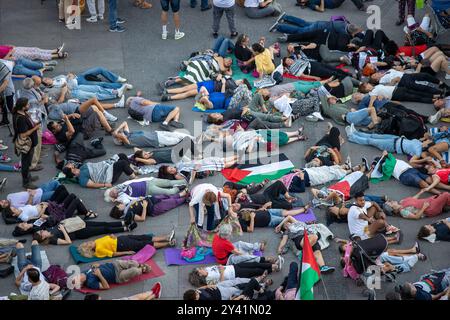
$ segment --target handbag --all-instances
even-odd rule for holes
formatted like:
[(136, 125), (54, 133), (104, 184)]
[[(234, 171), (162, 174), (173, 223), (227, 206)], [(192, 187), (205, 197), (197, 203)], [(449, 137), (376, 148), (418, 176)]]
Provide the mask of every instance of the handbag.
[(69, 233), (70, 233), (78, 231), (83, 229), (86, 228), (86, 222), (79, 217), (80, 216), (74, 216), (76, 217), (69, 218), (62, 221), (61, 222), (61, 223), (65, 228), (68, 234)]
[[(30, 137), (22, 138), (19, 133), (17, 136), (15, 140), (14, 141), (15, 152), (16, 156), (20, 156), (22, 154), (28, 154), (31, 149), (32, 142)], [(16, 129), (17, 127), (17, 117), (16, 119)]]

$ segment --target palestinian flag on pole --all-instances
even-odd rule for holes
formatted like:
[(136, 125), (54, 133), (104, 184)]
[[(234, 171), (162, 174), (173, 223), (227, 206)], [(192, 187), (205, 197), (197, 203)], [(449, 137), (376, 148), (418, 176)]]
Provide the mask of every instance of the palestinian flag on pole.
[(268, 158), (247, 160), (244, 164), (239, 164), (233, 168), (226, 168), (221, 171), (223, 176), (228, 180), (235, 183), (246, 185), (252, 183), (260, 183), (265, 179), (274, 180), (278, 179), (287, 174), (294, 168), (294, 164), (283, 154), (279, 154)]
[[(320, 277), (320, 270), (314, 255), (311, 245), (308, 240), (304, 242), (301, 258), (301, 267), (299, 283), (299, 288), (296, 296), (296, 300), (314, 300), (313, 288), (315, 284), (319, 281)], [(304, 239), (308, 239), (308, 234), (305, 228), (304, 235)]]

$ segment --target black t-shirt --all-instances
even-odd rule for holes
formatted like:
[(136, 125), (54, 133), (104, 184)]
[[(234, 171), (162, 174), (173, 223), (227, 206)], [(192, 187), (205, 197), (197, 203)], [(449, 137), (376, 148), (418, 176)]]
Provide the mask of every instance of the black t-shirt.
[(56, 140), (61, 144), (67, 144), (69, 141), (66, 134), (67, 134), (68, 128), (66, 124), (65, 123), (61, 125), (61, 130), (57, 133), (55, 135)]
[(442, 241), (450, 241), (450, 230), (446, 224), (442, 223), (438, 223), (433, 225), (436, 231), (436, 239)]
[[(48, 232), (52, 234), (51, 238), (49, 240), (49, 244), (56, 245), (57, 245), (57, 240), (60, 239), (65, 240), (64, 233), (57, 228), (59, 227), (52, 227), (46, 229)], [(74, 240), (74, 238), (69, 232), (69, 238), (70, 236), (71, 240)]]
[(317, 158), (321, 161), (323, 167), (324, 166), (330, 166), (334, 165), (334, 164), (331, 158), (331, 155), (323, 156), (319, 156), (317, 157), (317, 153), (316, 151), (312, 151), (305, 159), (306, 162), (309, 162), (316, 158)]
[(235, 55), (237, 59), (244, 62), (250, 60), (253, 56), (253, 54), (251, 50), (245, 47), (239, 46), (241, 45), (236, 45), (234, 51)]
[[(137, 201), (131, 205), (130, 206), (127, 211), (127, 215), (132, 214), (133, 216), (137, 216), (141, 217), (142, 215), (143, 208), (142, 203), (141, 201)], [(151, 200), (151, 197), (147, 197), (148, 203), (146, 213), (147, 216), (151, 215), (151, 214), (153, 210), (153, 204)]]
[[(14, 121), (15, 135), (14, 140), (16, 140), (19, 134), (22, 134), (28, 131), (33, 128), (34, 128), (34, 124), (30, 117), (28, 115), (26, 116), (20, 114), (16, 114)], [(32, 145), (31, 146), (32, 148), (36, 146), (38, 144), (38, 140), (37, 131), (35, 131), (28, 137), (30, 137)]]
[(242, 110), (241, 110), (237, 108), (231, 108), (233, 109), (228, 109), (222, 114), (223, 116), (223, 120), (226, 121), (233, 119), (239, 119), (241, 118)]
[(338, 98), (342, 98), (346, 96), (345, 95), (344, 87), (341, 83), (339, 86), (335, 87), (331, 87), (327, 84), (324, 85), (324, 86), (329, 93), (334, 96)]
[(222, 297), (219, 289), (217, 288), (207, 288), (203, 289), (200, 289), (200, 296), (199, 300), (214, 301), (218, 301), (222, 300)]
[[(270, 213), (266, 210), (260, 210), (255, 212), (256, 213), (254, 221), (254, 227), (257, 228), (261, 228), (268, 227), (270, 223), (271, 219)], [(248, 221), (244, 220), (239, 217), (239, 221), (243, 231), (247, 233), (247, 230), (250, 225), (250, 221)]]

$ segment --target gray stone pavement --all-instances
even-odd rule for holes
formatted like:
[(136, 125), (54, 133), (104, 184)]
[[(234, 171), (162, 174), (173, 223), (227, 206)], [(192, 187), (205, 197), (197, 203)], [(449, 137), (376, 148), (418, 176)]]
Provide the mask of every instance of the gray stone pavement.
[[(70, 31), (58, 22), (55, 1), (46, 1), (42, 7), (39, 0), (0, 0), (0, 44), (8, 44), (53, 48), (65, 42), (70, 55), (65, 61), (60, 60), (52, 76), (68, 72), (79, 72), (94, 66), (104, 66), (127, 78), (138, 90), (142, 90), (145, 97), (157, 99), (154, 87), (157, 82), (176, 74), (180, 62), (195, 51), (211, 47), (213, 40), (211, 33), (212, 11), (200, 12), (199, 8), (191, 9), (187, 0), (181, 3), (182, 31), (186, 32), (186, 37), (178, 41), (173, 40), (173, 24), (169, 23), (170, 39), (166, 41), (160, 40), (159, 3), (154, 1), (154, 8), (147, 11), (134, 8), (130, 1), (120, 1), (119, 15), (127, 20), (127, 32), (120, 34), (107, 32), (107, 22), (91, 24), (82, 21), (82, 30)], [(181, 299), (184, 291), (190, 287), (187, 276), (192, 267), (166, 267), (161, 250), (153, 258), (166, 273), (163, 277), (102, 292), (103, 299), (117, 298), (134, 294), (150, 289), (157, 280), (163, 283), (163, 299)], [(316, 299), (364, 299), (355, 283), (348, 279), (344, 279), (338, 266), (338, 251), (335, 243), (323, 252), (326, 263), (338, 267), (334, 274), (324, 275), (315, 288)], [(157, 234), (167, 233), (174, 224), (177, 232), (177, 239), (181, 241), (189, 223), (187, 205), (159, 217), (149, 219), (134, 231), (135, 235), (150, 232)], [(450, 246), (443, 242), (437, 244), (421, 243), (424, 252), (428, 257), (427, 262), (419, 262), (411, 273), (399, 275), (398, 282), (413, 281), (428, 270), (450, 267)], [(352, 22), (365, 26), (367, 15), (358, 11), (349, 0), (341, 8), (321, 14), (294, 6), (294, 1), (279, 0), (287, 13), (311, 20), (328, 20), (331, 15), (344, 15)], [(308, 123), (301, 119), (294, 124), (293, 130), (303, 124), (310, 139), (306, 142), (300, 142), (281, 149), (298, 167), (304, 164), (302, 156), (307, 147), (315, 143), (325, 131), (326, 122)], [(237, 8), (236, 16), (238, 31), (248, 33), (254, 42), (261, 36), (265, 36), (268, 44), (274, 42), (279, 34), (267, 33), (275, 18), (250, 20), (245, 17), (242, 8)], [(402, 29), (395, 26), (397, 15), (397, 2), (390, 0), (376, 0), (368, 4), (380, 5), (382, 12), (382, 28), (394, 40), (401, 42), (404, 36)], [(109, 221), (108, 213), (110, 206), (103, 202), (103, 191), (83, 189), (76, 185), (68, 185), (69, 190), (80, 196), (91, 209), (100, 213), (98, 220)], [(415, 194), (415, 190), (400, 185), (394, 180), (370, 186), (368, 193), (399, 199)], [(392, 223), (403, 230), (405, 237), (401, 248), (411, 247), (415, 241), (415, 236), (420, 226), (433, 220), (411, 221), (391, 218)], [(252, 234), (245, 234), (240, 240), (249, 241), (268, 240), (267, 254), (274, 254), (280, 238), (269, 229), (261, 229)], [(343, 156), (350, 155), (354, 163), (359, 162), (362, 155), (372, 159), (379, 152), (373, 148), (346, 143), (343, 147)], [(73, 263), (66, 247), (50, 246), (46, 248), (51, 263), (68, 266)], [(201, 118), (200, 114), (191, 112), (192, 99), (175, 103), (182, 108), (182, 120), (189, 130), (193, 130), (193, 121)], [(52, 148), (44, 148), (43, 156), (44, 170), (39, 173), (41, 183), (52, 178), (56, 172), (51, 159)], [(20, 190), (20, 174), (0, 172), (0, 177), (8, 177), (8, 183), (1, 196)], [(16, 291), (12, 277), (0, 280), (0, 296)], [(331, 229), (337, 237), (348, 238), (347, 224), (332, 224)], [(432, 106), (408, 103), (407, 106), (426, 114), (432, 114)], [(123, 150), (114, 145), (108, 136), (104, 141), (109, 156)], [(10, 156), (17, 160), (12, 151), (12, 145), (5, 128), (0, 128), (0, 138), (7, 141)], [(0, 223), (0, 237), (10, 237), (13, 227)], [(221, 186), (225, 180), (219, 175), (198, 182), (209, 182)], [(380, 299), (384, 298), (384, 293), (393, 288), (393, 283), (383, 283), (378, 295)], [(280, 284), (287, 271), (285, 267), (283, 272), (273, 275), (275, 285)], [(126, 110), (118, 109), (111, 112), (123, 120), (127, 117)], [(221, 34), (228, 35), (227, 24), (222, 20)], [(324, 211), (316, 210), (319, 221), (324, 222)], [(285, 263), (296, 260), (292, 253), (287, 253)], [(74, 292), (70, 299), (83, 299), (82, 295)], [(300, 196), (305, 201), (310, 200), (311, 196), (307, 193)], [(129, 121), (133, 129), (139, 129), (137, 122)], [(449, 43), (450, 38), (441, 37), (440, 42)], [(423, 10), (418, 10), (418, 16), (423, 15)], [(450, 213), (445, 213), (442, 217), (448, 217)]]

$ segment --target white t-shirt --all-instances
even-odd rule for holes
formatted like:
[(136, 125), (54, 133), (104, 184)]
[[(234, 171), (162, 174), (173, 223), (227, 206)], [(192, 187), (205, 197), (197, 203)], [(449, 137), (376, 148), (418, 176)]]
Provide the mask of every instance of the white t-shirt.
[(404, 74), (404, 72), (401, 72), (394, 69), (390, 69), (390, 70), (386, 72), (382, 78), (380, 79), (379, 84), (383, 84), (386, 85), (390, 84), (393, 79), (398, 78), (402, 78)]
[(39, 216), (39, 212), (37, 208), (37, 206), (29, 205), (27, 205), (19, 209), (23, 212), (17, 217), (24, 222), (26, 222), (32, 219), (37, 219)]
[[(28, 296), (32, 289), (32, 285), (30, 281), (29, 280), (27, 273), (25, 272), (21, 283), (19, 288), (22, 295), (26, 295)], [(40, 271), (40, 269), (36, 267), (33, 268), (37, 270), (38, 270), (40, 274), (40, 280), (41, 282), (45, 282), (45, 278), (44, 277)]]
[[(211, 266), (213, 267), (208, 267), (204, 268), (208, 271), (208, 275), (206, 278), (206, 283), (209, 285), (214, 285), (220, 282), (220, 271), (219, 266)], [(234, 280), (236, 276), (235, 275), (235, 271), (234, 266), (230, 265), (226, 266), (224, 266), (224, 281), (229, 280)]]
[(50, 296), (50, 287), (48, 283), (44, 280), (44, 281), (41, 280), (39, 285), (35, 286), (33, 286), (28, 296), (28, 300), (49, 300)]
[(245, 0), (244, 5), (244, 7), (255, 8), (259, 7), (259, 4), (265, 1), (263, 0)]
[(235, 0), (213, 0), (213, 2), (214, 6), (222, 8), (229, 8), (235, 5)]
[(397, 86), (388, 86), (382, 85), (378, 85), (374, 87), (374, 89), (368, 94), (371, 96), (381, 96), (388, 99), (392, 99), (394, 91), (395, 91), (396, 87)]
[(368, 221), (359, 218), (360, 214), (362, 214), (362, 213), (367, 215), (367, 209), (371, 207), (372, 203), (368, 201), (366, 201), (364, 206), (365, 207), (361, 208), (355, 205), (352, 206), (349, 210), (347, 220), (348, 218), (348, 227), (351, 235), (352, 234), (358, 236), (362, 239), (367, 239), (367, 236), (364, 231), (365, 229), (368, 225)]
[(392, 176), (398, 180), (399, 180), (400, 175), (410, 168), (412, 168), (413, 167), (406, 162), (402, 160), (397, 160), (393, 171), (392, 174)]

